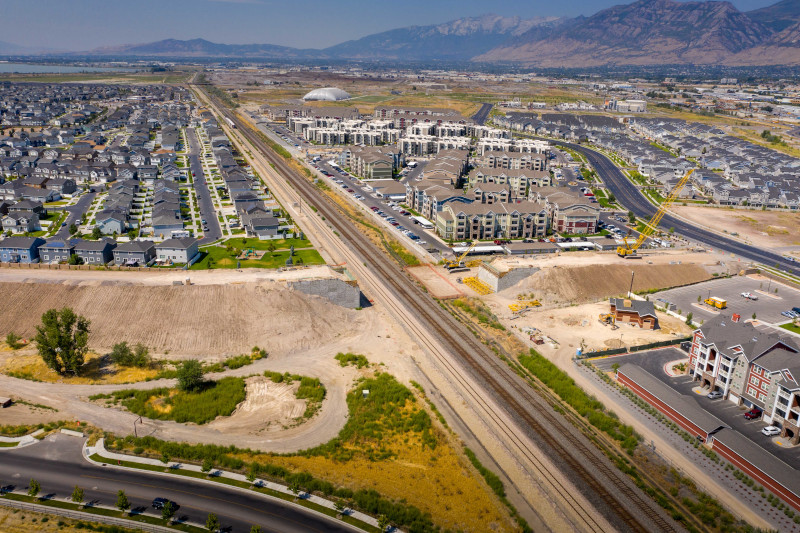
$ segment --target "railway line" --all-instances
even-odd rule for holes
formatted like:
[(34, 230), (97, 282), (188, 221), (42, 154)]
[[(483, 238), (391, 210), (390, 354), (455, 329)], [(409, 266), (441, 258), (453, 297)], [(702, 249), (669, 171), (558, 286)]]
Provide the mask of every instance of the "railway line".
[[(608, 530), (606, 521), (616, 529), (630, 531), (677, 531), (681, 529), (648, 497), (639, 491), (627, 477), (614, 467), (602, 453), (550, 407), (546, 400), (533, 390), (433, 299), (419, 289), (396, 264), (372, 243), (308, 180), (300, 175), (269, 149), (262, 139), (233, 113), (203, 91), (204, 96), (214, 102), (217, 112), (238, 125), (237, 133), (247, 139), (305, 200), (315, 207), (339, 236), (343, 245), (357, 255), (375, 278), (374, 290), (386, 305), (403, 316), (412, 315), (416, 320), (405, 321), (413, 334), (449, 375), (494, 424), (502, 441), (516, 450), (546, 484), (549, 492), (571, 508), (567, 518), (576, 529), (599, 532)], [(498, 400), (509, 417), (519, 422), (520, 428), (502, 421), (482, 391), (472, 385), (464, 374), (464, 369), (478, 382), (483, 383), (489, 393)], [(561, 471), (557, 473), (528, 446), (519, 430), (547, 450)], [(583, 499), (595, 504), (603, 519), (584, 507)], [(446, 347), (465, 367), (454, 363), (440, 347)], [(574, 483), (563, 483), (562, 476), (569, 478)], [(573, 493), (577, 489), (582, 498)]]

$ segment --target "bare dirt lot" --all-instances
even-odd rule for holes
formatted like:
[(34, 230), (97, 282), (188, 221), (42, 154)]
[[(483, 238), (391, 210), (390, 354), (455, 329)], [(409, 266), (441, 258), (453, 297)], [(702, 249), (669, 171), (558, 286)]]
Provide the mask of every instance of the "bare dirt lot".
[(276, 383), (262, 376), (256, 376), (246, 379), (246, 398), (229, 417), (221, 417), (210, 423), (209, 427), (225, 433), (254, 435), (262, 434), (269, 429), (279, 430), (296, 422), (298, 418), (302, 416), (306, 408), (306, 400), (299, 400), (294, 396), (300, 385), (299, 381), (292, 384)]
[[(546, 335), (558, 342), (560, 346), (571, 348), (567, 353), (574, 354), (576, 349), (582, 347), (584, 352), (595, 350), (603, 350), (662, 341), (687, 335), (691, 332), (691, 328), (678, 319), (662, 313), (657, 313), (660, 325), (659, 330), (647, 330), (625, 323), (619, 323), (619, 329), (613, 330), (608, 326), (601, 324), (598, 318), (599, 314), (609, 312), (609, 306), (604, 302), (557, 309), (539, 309), (530, 311), (523, 317), (512, 322), (505, 322), (508, 326), (524, 332), (526, 327), (539, 329)], [(497, 314), (502, 317), (502, 310)]]
[(796, 254), (800, 253), (800, 213), (793, 213), (769, 211), (743, 210), (692, 206), (678, 206), (671, 209), (680, 216), (690, 221), (701, 225), (719, 230), (725, 230), (729, 233), (737, 233), (746, 240), (752, 243), (756, 243), (760, 246), (781, 251), (789, 251), (794, 250)]
[(692, 263), (651, 265), (640, 262), (629, 262), (624, 264), (569, 266), (557, 266), (543, 269), (514, 286), (493, 297), (499, 302), (507, 304), (513, 303), (519, 293), (531, 294), (544, 305), (553, 304), (571, 304), (624, 295), (630, 288), (632, 271), (634, 273), (633, 286), (634, 292), (684, 285), (709, 279), (713, 276), (702, 264)]
[[(0, 301), (4, 301), (7, 312), (0, 314), (0, 334), (12, 331), (29, 339), (45, 310), (69, 306), (91, 320), (91, 348), (108, 349), (118, 342), (143, 343), (156, 353), (167, 353), (171, 356), (222, 356), (248, 353), (255, 344), (269, 351), (302, 350), (318, 346), (342, 334), (342, 324), (358, 325), (360, 318), (358, 312), (333, 305), (326, 300), (285, 289), (278, 283), (175, 286), (130, 286), (98, 282), (77, 283), (0, 283)], [(295, 324), (304, 324), (304, 328), (296, 328)]]
[[(462, 297), (463, 293), (457, 284), (456, 275), (450, 274), (442, 268), (436, 268), (430, 265), (425, 265), (421, 266), (407, 268), (408, 272), (425, 286), (434, 297), (441, 299), (446, 299)], [(458, 276), (470, 275), (468, 274), (458, 274)]]

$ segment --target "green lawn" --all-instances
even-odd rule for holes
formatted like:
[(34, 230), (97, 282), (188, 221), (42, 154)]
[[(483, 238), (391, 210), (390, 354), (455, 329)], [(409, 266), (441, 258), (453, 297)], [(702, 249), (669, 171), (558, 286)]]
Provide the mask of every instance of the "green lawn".
[(800, 326), (790, 323), (786, 323), (788, 324), (781, 325), (780, 327), (787, 330), (795, 333), (800, 334)]
[[(202, 250), (203, 257), (191, 266), (191, 270), (202, 270), (212, 268), (217, 269), (221, 268), (230, 269), (237, 268), (237, 259), (223, 247), (217, 246), (210, 246)], [(260, 259), (250, 259), (238, 260), (239, 268), (277, 268), (285, 265), (289, 255), (289, 249), (267, 253)], [(316, 250), (296, 250), (294, 257), (296, 262), (299, 257), (305, 265), (317, 265), (326, 263)], [(209, 267), (209, 260), (213, 259), (213, 264)]]
[(237, 248), (244, 249), (252, 248), (256, 250), (268, 250), (270, 242), (275, 246), (275, 250), (288, 250), (292, 245), (296, 249), (313, 247), (311, 243), (308, 239), (294, 239), (290, 238), (286, 239), (266, 240), (261, 240), (254, 238), (237, 238), (233, 239), (229, 239), (227, 243)]

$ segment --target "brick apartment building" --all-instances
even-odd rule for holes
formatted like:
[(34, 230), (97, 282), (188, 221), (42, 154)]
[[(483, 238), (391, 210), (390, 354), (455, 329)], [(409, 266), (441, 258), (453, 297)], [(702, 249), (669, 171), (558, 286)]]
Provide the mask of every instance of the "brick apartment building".
[(723, 392), (723, 397), (737, 404), (762, 409), (764, 421), (782, 428), (782, 436), (789, 439), (794, 444), (800, 443), (800, 344), (794, 339), (774, 333), (759, 332), (748, 322), (733, 321), (730, 317), (721, 316), (694, 331), (689, 357), (689, 373), (706, 388)]

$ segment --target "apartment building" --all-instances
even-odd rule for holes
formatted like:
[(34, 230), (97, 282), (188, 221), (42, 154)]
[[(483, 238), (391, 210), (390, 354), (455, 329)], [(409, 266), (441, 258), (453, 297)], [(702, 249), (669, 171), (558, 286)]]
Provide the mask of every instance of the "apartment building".
[(546, 154), (513, 152), (492, 152), (490, 151), (479, 157), (475, 158), (475, 165), (483, 167), (505, 169), (519, 169), (545, 171), (548, 167), (548, 160)]
[(394, 168), (394, 156), (390, 151), (386, 151), (373, 147), (355, 147), (350, 152), (350, 169), (352, 173), (365, 179), (392, 179)]
[[(483, 203), (475, 201), (470, 203), (454, 202), (447, 202), (437, 214), (435, 225), (437, 233), (446, 240), (505, 239), (540, 238), (546, 235), (548, 223), (548, 215), (546, 205), (542, 202), (523, 201), (519, 202), (501, 202)], [(498, 198), (493, 193), (492, 198)]]
[(530, 187), (548, 187), (552, 185), (552, 181), (549, 172), (538, 170), (511, 169), (484, 167), (473, 168), (468, 174), (466, 178), (471, 188), (483, 183), (495, 183), (510, 186), (515, 192), (517, 197), (521, 197), (525, 196)]
[(689, 373), (706, 388), (722, 392), (723, 397), (736, 404), (762, 409), (764, 421), (782, 428), (782, 436), (789, 439), (794, 444), (800, 443), (800, 346), (796, 340), (773, 333), (766, 333), (755, 329), (751, 323), (738, 321), (731, 317), (721, 316), (694, 331), (689, 356)]
[(529, 194), (529, 200), (546, 202), (549, 215), (551, 229), (555, 232), (569, 234), (592, 234), (597, 232), (597, 227), (600, 217), (600, 210), (597, 204), (593, 204), (584, 197), (574, 193), (568, 189), (553, 187), (530, 187)]

